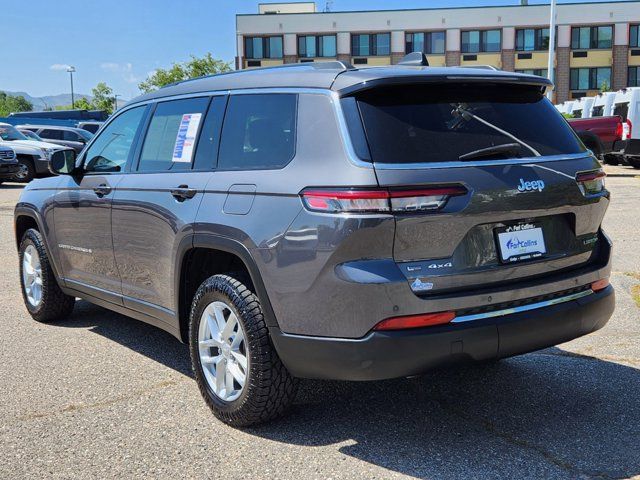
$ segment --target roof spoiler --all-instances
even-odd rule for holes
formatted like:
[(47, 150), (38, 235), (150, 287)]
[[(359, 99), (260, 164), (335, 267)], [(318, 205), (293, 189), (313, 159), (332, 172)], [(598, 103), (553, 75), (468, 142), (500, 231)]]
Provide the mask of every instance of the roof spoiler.
[(403, 59), (397, 65), (414, 66), (429, 66), (428, 60), (426, 56), (423, 52), (412, 52), (403, 57)]
[(469, 65), (464, 67), (465, 68), (481, 69), (485, 70), (500, 71), (500, 69), (492, 65)]

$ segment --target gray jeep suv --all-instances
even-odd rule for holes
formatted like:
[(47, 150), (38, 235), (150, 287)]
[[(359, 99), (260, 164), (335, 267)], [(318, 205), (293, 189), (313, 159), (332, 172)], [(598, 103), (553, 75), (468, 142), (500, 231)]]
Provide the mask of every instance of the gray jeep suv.
[(52, 322), (69, 316), (78, 297), (159, 327), (189, 344), (195, 377), (205, 399), (217, 417), (236, 427), (278, 417), (294, 399), (298, 378), (372, 380), (416, 375), (443, 364), (499, 359), (555, 345), (602, 328), (614, 310), (614, 291), (609, 284), (611, 243), (600, 227), (610, 200), (600, 165), (544, 95), (550, 82), (539, 77), (497, 71), (405, 65), (360, 69), (335, 62), (243, 71), (182, 82), (139, 97), (117, 112), (77, 158), (72, 150), (55, 153), (49, 167), (59, 176), (34, 181), (25, 188), (14, 214), (23, 294), (27, 309), (36, 321)]

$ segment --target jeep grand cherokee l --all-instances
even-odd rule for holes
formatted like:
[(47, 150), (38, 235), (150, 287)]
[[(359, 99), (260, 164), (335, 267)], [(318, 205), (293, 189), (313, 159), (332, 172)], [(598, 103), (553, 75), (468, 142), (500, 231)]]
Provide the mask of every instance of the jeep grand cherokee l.
[(540, 77), (479, 69), (437, 68), (405, 65), (358, 69), (335, 62), (238, 72), (182, 82), (139, 97), (115, 114), (77, 158), (74, 151), (54, 153), (50, 168), (60, 175), (30, 183), (14, 211), (22, 290), (27, 309), (35, 320), (49, 323), (69, 316), (78, 297), (159, 327), (189, 344), (194, 372), (203, 397), (218, 418), (236, 427), (278, 417), (294, 399), (298, 378), (373, 380), (415, 375), (440, 365), (507, 357), (555, 345), (600, 329), (614, 310), (614, 291), (609, 284), (611, 243), (600, 227), (610, 199), (599, 164), (544, 95), (551, 84)]

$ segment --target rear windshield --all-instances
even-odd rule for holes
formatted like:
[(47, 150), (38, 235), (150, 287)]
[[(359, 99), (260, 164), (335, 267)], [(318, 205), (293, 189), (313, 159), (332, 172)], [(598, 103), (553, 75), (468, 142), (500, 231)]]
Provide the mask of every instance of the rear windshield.
[(627, 119), (628, 115), (629, 103), (618, 103), (620, 104), (616, 104), (614, 110), (613, 115), (617, 115), (622, 117), (622, 121), (625, 122)]
[[(574, 132), (550, 102), (535, 88), (528, 86), (507, 86), (450, 84), (443, 86), (405, 86), (371, 90), (360, 95), (357, 100), (373, 162), (393, 164), (458, 161), (466, 155), (464, 160), (525, 157), (580, 153), (586, 151)], [(478, 155), (468, 154), (508, 143), (512, 147)]]

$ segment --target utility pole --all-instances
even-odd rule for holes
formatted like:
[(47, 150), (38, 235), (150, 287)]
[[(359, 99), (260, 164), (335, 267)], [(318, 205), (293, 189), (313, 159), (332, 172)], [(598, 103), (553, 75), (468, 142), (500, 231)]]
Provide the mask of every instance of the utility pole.
[(114, 112), (116, 111), (118, 107), (118, 103), (117, 98), (122, 95), (116, 94), (114, 94)]
[(74, 93), (73, 84), (73, 74), (76, 70), (74, 66), (68, 66), (67, 70), (66, 71), (70, 74), (71, 92), (72, 105), (72, 109), (75, 109)]
[[(553, 83), (555, 78), (554, 71), (554, 63), (556, 51), (555, 45), (556, 43), (556, 0), (551, 0), (550, 11), (549, 34), (549, 47), (548, 70), (548, 79)], [(553, 92), (550, 88), (547, 93), (548, 100), (552, 100)]]

